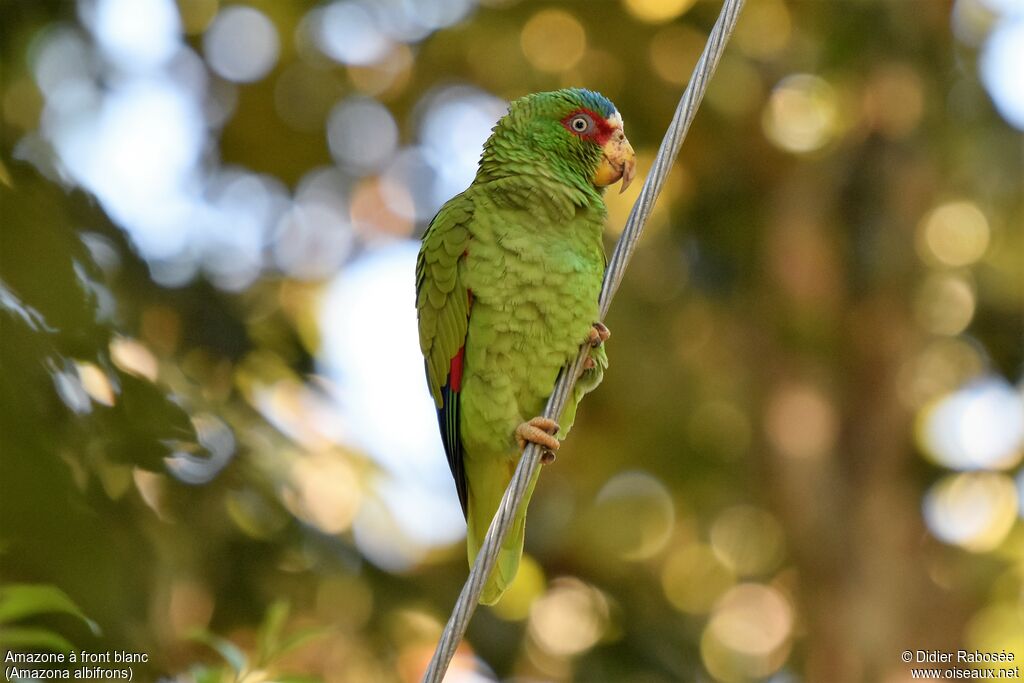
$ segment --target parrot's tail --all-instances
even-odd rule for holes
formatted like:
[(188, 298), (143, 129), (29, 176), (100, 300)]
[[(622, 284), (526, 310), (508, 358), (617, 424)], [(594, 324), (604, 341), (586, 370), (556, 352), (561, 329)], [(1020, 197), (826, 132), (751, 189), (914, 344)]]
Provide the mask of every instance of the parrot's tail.
[[(469, 499), (467, 521), (467, 547), (469, 563), (472, 567), (515, 466), (515, 461), (507, 461), (495, 469), (503, 470), (500, 474), (492, 469), (490, 478), (469, 478)], [(499, 600), (511, 584), (517, 574), (524, 543), (526, 510), (539, 473), (539, 467), (524, 497), (515, 520), (502, 544), (493, 570), (486, 583), (480, 600), (482, 604), (492, 605)]]
[[(514, 579), (517, 573), (523, 549), (525, 525), (525, 512), (517, 518), (504, 540), (494, 567), (485, 585), (480, 600), (481, 604), (492, 605), (499, 601)], [(474, 562), (477, 553), (487, 531), (487, 526), (483, 526), (480, 530), (471, 530), (468, 547), (470, 566)], [(489, 525), (490, 519), (485, 523)]]

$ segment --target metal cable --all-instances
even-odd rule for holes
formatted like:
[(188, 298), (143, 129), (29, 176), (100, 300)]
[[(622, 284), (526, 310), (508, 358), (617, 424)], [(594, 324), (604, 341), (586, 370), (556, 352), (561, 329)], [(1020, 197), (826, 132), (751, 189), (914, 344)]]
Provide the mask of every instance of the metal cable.
[[(630, 259), (703, 97), (735, 25), (744, 0), (724, 0), (723, 7), (667, 130), (651, 169), (636, 201), (606, 269), (599, 301), (599, 318), (604, 319)], [(541, 448), (530, 442), (522, 455), (440, 639), (422, 683), (441, 683), (478, 603), (486, 580), (494, 566), (503, 540), (512, 525), (521, 502), (540, 463)], [(576, 360), (561, 373), (545, 408), (544, 415), (555, 420), (561, 415), (577, 379), (582, 372), (588, 348), (582, 346)]]

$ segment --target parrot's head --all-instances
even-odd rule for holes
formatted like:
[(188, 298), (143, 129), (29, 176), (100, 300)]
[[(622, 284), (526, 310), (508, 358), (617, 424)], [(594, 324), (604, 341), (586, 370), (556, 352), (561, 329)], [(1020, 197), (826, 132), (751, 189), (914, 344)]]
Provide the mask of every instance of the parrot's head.
[(482, 173), (488, 165), (495, 172), (494, 162), (506, 165), (501, 175), (518, 172), (531, 173), (542, 169), (573, 184), (589, 184), (601, 189), (622, 179), (621, 191), (625, 190), (635, 176), (636, 155), (624, 133), (622, 117), (610, 100), (596, 92), (578, 88), (571, 88), (528, 95), (512, 102), (506, 115), (499, 121), (486, 145), (481, 165)]

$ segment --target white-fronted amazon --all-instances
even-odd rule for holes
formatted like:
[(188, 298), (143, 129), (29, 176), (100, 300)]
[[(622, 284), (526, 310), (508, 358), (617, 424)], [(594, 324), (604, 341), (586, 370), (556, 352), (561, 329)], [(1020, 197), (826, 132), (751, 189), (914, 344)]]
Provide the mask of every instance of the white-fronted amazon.
[[(529, 95), (513, 102), (486, 141), (476, 177), (469, 188), (446, 203), (432, 221), (424, 237), (417, 264), (416, 279), (420, 345), (425, 359), (428, 383), (436, 405), (443, 442), (467, 523), (468, 558), (472, 564), (526, 442), (536, 442), (552, 455), (573, 423), (579, 399), (599, 383), (607, 364), (603, 343), (609, 332), (597, 322), (599, 293), (605, 266), (602, 233), (607, 211), (602, 196), (605, 187), (621, 179), (624, 189), (634, 176), (635, 154), (623, 132), (622, 119), (611, 101), (597, 93), (580, 88)], [(490, 605), (500, 598), (516, 574), (523, 546), (526, 509), (534, 479), (480, 600)], [(558, 423), (540, 417), (561, 368), (572, 360), (585, 340), (593, 345), (586, 369)]]

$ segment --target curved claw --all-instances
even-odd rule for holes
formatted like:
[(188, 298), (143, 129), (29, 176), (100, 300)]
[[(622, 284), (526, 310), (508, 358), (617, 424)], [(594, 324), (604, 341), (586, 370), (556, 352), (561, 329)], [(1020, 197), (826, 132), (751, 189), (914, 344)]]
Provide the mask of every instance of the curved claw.
[(589, 331), (586, 341), (593, 347), (599, 346), (610, 338), (610, 331), (602, 322), (595, 322)]

